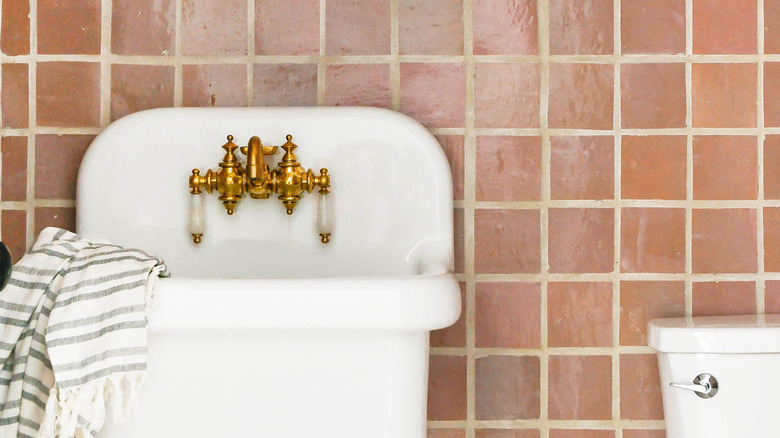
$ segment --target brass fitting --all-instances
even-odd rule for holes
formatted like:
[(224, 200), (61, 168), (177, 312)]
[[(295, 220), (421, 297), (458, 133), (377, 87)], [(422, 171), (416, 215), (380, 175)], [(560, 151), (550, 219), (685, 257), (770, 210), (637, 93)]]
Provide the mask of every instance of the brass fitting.
[(272, 194), (276, 193), (286, 209), (287, 214), (291, 215), (304, 192), (311, 193), (314, 188), (319, 187), (321, 193), (329, 193), (330, 177), (326, 168), (320, 170), (321, 175), (316, 175), (310, 170), (304, 169), (293, 152), (298, 146), (291, 142), (292, 136), (287, 134), (285, 144), (280, 147), (286, 152), (276, 168), (272, 170), (265, 162), (265, 157), (274, 155), (279, 148), (275, 146), (265, 146), (258, 136), (251, 137), (247, 146), (239, 148), (247, 158), (245, 167), (238, 159), (234, 151), (240, 147), (233, 143), (233, 135), (228, 135), (226, 144), (222, 146), (226, 153), (219, 165), (220, 169), (215, 172), (209, 169), (203, 177), (198, 169), (193, 169), (189, 179), (190, 193), (200, 194), (203, 188), (209, 193), (215, 190), (220, 194), (219, 198), (229, 215), (233, 214), (244, 193), (248, 193), (252, 199), (266, 199)]

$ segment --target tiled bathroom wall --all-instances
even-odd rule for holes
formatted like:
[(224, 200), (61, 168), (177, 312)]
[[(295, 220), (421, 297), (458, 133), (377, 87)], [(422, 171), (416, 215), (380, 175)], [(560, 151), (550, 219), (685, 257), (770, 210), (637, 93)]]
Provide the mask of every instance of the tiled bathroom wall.
[(0, 0), (2, 175), (0, 197), (2, 238), (18, 256), (40, 230), (50, 224), (73, 229), (77, 167), (91, 139), (113, 120), (141, 109), (171, 106), (369, 105), (396, 109), (424, 123), (437, 136), (450, 160), (455, 184), (457, 268), (463, 291), (464, 315), (454, 327), (432, 334), (429, 420), (430, 438), (661, 438), (664, 425), (655, 357), (645, 343), (645, 324), (651, 317), (766, 312), (780, 312), (780, 0)]

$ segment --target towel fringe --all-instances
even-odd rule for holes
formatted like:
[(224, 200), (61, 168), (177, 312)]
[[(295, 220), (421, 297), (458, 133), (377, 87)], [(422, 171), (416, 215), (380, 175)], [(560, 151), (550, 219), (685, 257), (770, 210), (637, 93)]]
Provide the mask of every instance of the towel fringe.
[(92, 382), (72, 388), (60, 390), (55, 386), (51, 390), (46, 405), (45, 416), (38, 433), (37, 438), (54, 438), (58, 436), (75, 436), (78, 431), (88, 436), (79, 422), (79, 417), (89, 420), (89, 428), (93, 430), (100, 430), (106, 421), (109, 411), (113, 422), (119, 423), (132, 419), (135, 415), (139, 390), (144, 381), (145, 373), (141, 371), (135, 371), (117, 375), (108, 376)]

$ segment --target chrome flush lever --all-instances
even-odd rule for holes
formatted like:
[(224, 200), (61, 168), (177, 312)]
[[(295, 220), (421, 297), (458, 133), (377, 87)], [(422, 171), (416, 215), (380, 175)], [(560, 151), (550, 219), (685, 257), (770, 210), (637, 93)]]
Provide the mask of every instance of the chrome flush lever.
[(703, 373), (695, 377), (692, 384), (680, 383), (670, 383), (670, 386), (677, 388), (693, 391), (702, 399), (708, 399), (714, 397), (718, 391), (718, 383), (715, 377), (707, 373)]

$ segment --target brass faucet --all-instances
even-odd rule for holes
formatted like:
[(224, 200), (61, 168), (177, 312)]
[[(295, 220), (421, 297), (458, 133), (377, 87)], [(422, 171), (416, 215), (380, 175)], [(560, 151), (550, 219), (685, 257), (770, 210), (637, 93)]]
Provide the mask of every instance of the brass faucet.
[[(222, 146), (226, 153), (219, 165), (219, 171), (208, 170), (202, 177), (198, 169), (193, 169), (189, 180), (190, 194), (200, 194), (204, 188), (209, 194), (216, 190), (219, 194), (219, 199), (230, 216), (234, 213), (244, 194), (248, 194), (253, 199), (267, 199), (272, 194), (277, 194), (285, 207), (288, 215), (292, 214), (303, 192), (311, 193), (318, 186), (322, 194), (329, 194), (330, 176), (326, 168), (320, 169), (320, 175), (315, 175), (311, 169), (305, 171), (292, 151), (298, 147), (292, 141), (292, 135), (286, 135), (286, 143), (281, 146), (285, 153), (277, 168), (271, 169), (265, 162), (265, 157), (274, 155), (279, 148), (275, 146), (265, 146), (258, 136), (251, 137), (247, 146), (239, 148), (233, 141), (233, 136), (228, 134), (227, 143)], [(236, 148), (247, 157), (245, 167), (238, 159), (235, 153)], [(320, 235), (324, 244), (329, 240), (329, 232)], [(200, 235), (192, 234), (196, 243), (200, 242)]]

